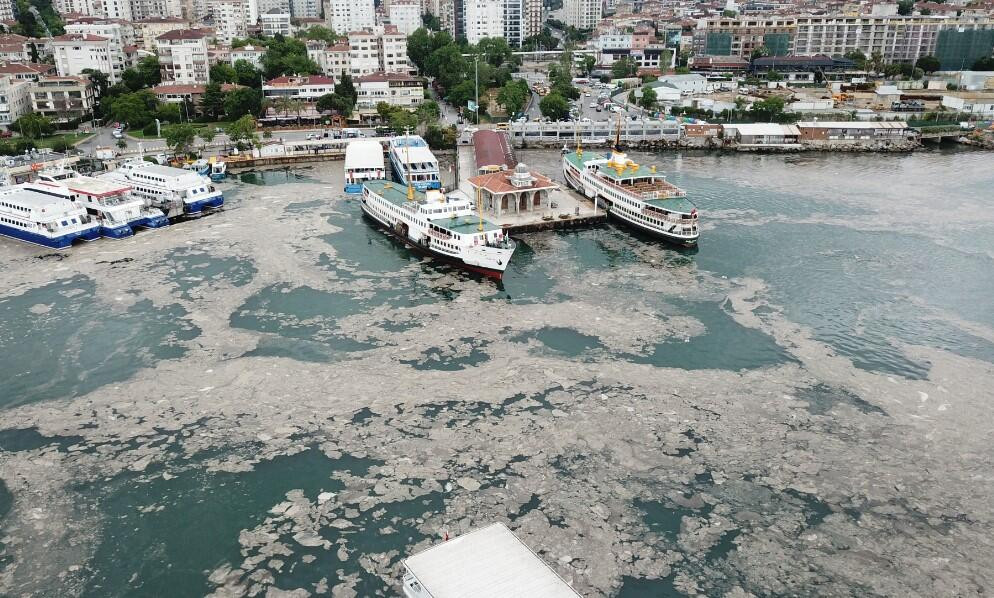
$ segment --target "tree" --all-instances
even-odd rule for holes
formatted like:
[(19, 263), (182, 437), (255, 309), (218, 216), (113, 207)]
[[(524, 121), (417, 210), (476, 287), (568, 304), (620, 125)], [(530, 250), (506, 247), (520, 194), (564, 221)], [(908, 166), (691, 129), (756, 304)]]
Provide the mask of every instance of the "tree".
[(333, 93), (324, 95), (319, 98), (316, 104), (317, 110), (321, 112), (331, 111), (347, 118), (351, 116), (353, 105), (349, 98)]
[(149, 90), (141, 90), (135, 92), (125, 93), (113, 98), (110, 108), (110, 115), (113, 120), (123, 122), (134, 128), (142, 128), (151, 122), (153, 118), (152, 113), (158, 106), (158, 101)]
[(439, 18), (434, 15), (427, 12), (422, 14), (422, 22), (424, 26), (427, 30), (434, 31), (440, 31), (442, 27)]
[(594, 56), (587, 54), (582, 57), (581, 69), (585, 76), (589, 76), (596, 66), (596, 59)]
[(897, 9), (898, 15), (906, 16), (911, 15), (913, 10), (914, 4), (914, 0), (899, 0), (897, 4)]
[(252, 144), (258, 143), (258, 137), (256, 131), (256, 120), (250, 115), (246, 114), (233, 122), (226, 127), (225, 131), (232, 142), (237, 143), (245, 141)]
[(235, 60), (233, 68), (235, 73), (234, 82), (240, 85), (256, 88), (261, 87), (261, 72), (257, 69), (249, 62), (243, 59)]
[(438, 103), (432, 100), (426, 100), (419, 105), (415, 112), (416, 117), (419, 123), (426, 124), (434, 124), (439, 120), (441, 113)]
[(481, 38), (476, 46), (476, 52), (484, 57), (487, 63), (495, 67), (499, 67), (506, 62), (510, 62), (512, 58), (512, 50), (504, 38), (493, 37)]
[(124, 138), (120, 138), (116, 143), (117, 147), (123, 149), (127, 147), (127, 143), (125, 139)]
[(234, 120), (245, 116), (249, 116), (253, 117), (261, 112), (262, 100), (262, 95), (259, 90), (250, 88), (239, 88), (231, 91), (226, 94), (224, 102), (224, 111), (227, 118)]
[(317, 25), (309, 28), (305, 31), (298, 33), (298, 37), (302, 37), (308, 40), (314, 40), (323, 41), (329, 44), (333, 44), (341, 38), (335, 32), (328, 28), (323, 26)]
[(46, 117), (35, 113), (27, 113), (18, 118), (13, 124), (13, 128), (18, 131), (25, 137), (32, 139), (37, 139), (51, 135), (54, 131), (54, 127), (50, 120)]
[(766, 72), (766, 77), (768, 81), (772, 81), (774, 82), (783, 80), (783, 76), (778, 72), (774, 70), (771, 70)]
[(615, 61), (612, 65), (611, 71), (613, 78), (618, 79), (628, 78), (634, 76), (637, 72), (638, 67), (634, 60), (628, 57), (623, 57), (620, 59)]
[(423, 74), (426, 70), (428, 60), (433, 50), (432, 41), (432, 35), (424, 28), (417, 28), (407, 39), (408, 56), (411, 61)]
[(209, 68), (209, 81), (217, 83), (234, 83), (237, 79), (236, 69), (227, 63), (219, 62)]
[(386, 122), (393, 110), (393, 108), (388, 102), (382, 101), (377, 103), (376, 110), (378, 115), (382, 121)]
[(866, 69), (867, 59), (864, 53), (860, 49), (856, 49), (848, 52), (843, 56), (852, 61), (857, 68), (862, 69)]
[(475, 99), (475, 86), (473, 80), (465, 80), (451, 88), (447, 88), (446, 100), (453, 105), (461, 108), (466, 106), (470, 100)]
[(164, 131), (166, 144), (177, 154), (183, 154), (187, 153), (193, 144), (196, 137), (197, 131), (195, 127), (188, 123), (182, 123), (169, 126)]
[(429, 58), (427, 72), (436, 77), (440, 85), (447, 90), (465, 80), (467, 75), (471, 73), (471, 68), (457, 45), (451, 44), (434, 51)]
[(866, 66), (873, 72), (881, 72), (884, 67), (884, 58), (881, 52), (875, 50), (867, 62)]
[(147, 56), (140, 59), (137, 66), (137, 70), (140, 74), (146, 87), (153, 87), (161, 83), (161, 76), (160, 63), (157, 56)]
[(358, 97), (358, 93), (353, 83), (351, 76), (346, 73), (342, 77), (339, 82), (335, 84), (334, 91), (335, 94), (348, 100), (350, 107), (350, 111), (355, 106)]
[(104, 97), (109, 87), (109, 79), (107, 74), (101, 71), (87, 68), (80, 71), (84, 74), (88, 76), (93, 85), (95, 94), (98, 99)]
[(654, 89), (649, 87), (644, 87), (642, 90), (642, 96), (639, 103), (644, 109), (650, 110), (655, 107), (657, 100), (657, 95)]
[(203, 114), (212, 119), (218, 119), (225, 113), (225, 95), (219, 83), (212, 81), (206, 85), (204, 94), (201, 99), (201, 110)]
[(124, 71), (121, 75), (122, 82), (131, 92), (139, 91), (145, 87), (141, 73), (134, 69), (130, 68)]
[(915, 66), (921, 69), (926, 73), (931, 73), (937, 71), (941, 68), (941, 64), (939, 60), (933, 56), (928, 55), (922, 56), (916, 61)]
[(181, 109), (179, 104), (173, 103), (164, 103), (159, 105), (155, 111), (155, 118), (159, 119), (161, 123), (177, 123), (181, 121)]
[(989, 56), (987, 57), (983, 57), (975, 61), (971, 67), (971, 70), (976, 71), (994, 71), (994, 57)]
[(783, 97), (776, 96), (771, 96), (763, 100), (754, 103), (749, 111), (754, 115), (757, 120), (767, 120), (771, 121), (779, 120), (783, 114), (784, 108), (786, 103)]
[(264, 72), (267, 78), (272, 78), (284, 75), (299, 75), (320, 74), (320, 69), (316, 63), (308, 57), (306, 47), (302, 41), (292, 38), (288, 39), (278, 34), (267, 44), (267, 49), (261, 60)]
[(542, 115), (554, 121), (563, 120), (568, 119), (570, 108), (568, 101), (562, 96), (557, 93), (553, 92), (541, 99), (539, 106)]
[(524, 80), (516, 79), (503, 86), (497, 96), (497, 101), (503, 106), (509, 115), (514, 115), (518, 113), (522, 110), (530, 96), (530, 91), (527, 84)]
[(767, 57), (771, 55), (770, 49), (764, 45), (753, 49), (751, 56), (752, 60), (762, 57)]

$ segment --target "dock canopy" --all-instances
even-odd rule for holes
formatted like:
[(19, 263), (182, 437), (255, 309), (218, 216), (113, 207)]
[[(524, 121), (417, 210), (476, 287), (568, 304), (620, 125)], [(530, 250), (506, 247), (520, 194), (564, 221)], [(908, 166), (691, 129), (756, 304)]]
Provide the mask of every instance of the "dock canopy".
[(574, 590), (505, 526), (500, 522), (458, 537), (427, 549), (403, 561), (409, 573), (405, 577), (404, 590), (406, 595), (415, 598), (580, 598)]

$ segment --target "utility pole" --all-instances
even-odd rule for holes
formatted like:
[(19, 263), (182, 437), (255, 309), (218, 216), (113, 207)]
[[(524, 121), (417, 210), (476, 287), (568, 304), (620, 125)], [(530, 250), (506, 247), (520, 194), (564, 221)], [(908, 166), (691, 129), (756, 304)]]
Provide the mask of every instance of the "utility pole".
[(479, 113), (480, 109), (479, 100), (479, 92), (478, 69), (478, 64), (479, 56), (477, 55), (474, 62), (475, 64), (475, 95), (476, 111), (475, 109), (476, 117), (476, 124), (479, 125)]

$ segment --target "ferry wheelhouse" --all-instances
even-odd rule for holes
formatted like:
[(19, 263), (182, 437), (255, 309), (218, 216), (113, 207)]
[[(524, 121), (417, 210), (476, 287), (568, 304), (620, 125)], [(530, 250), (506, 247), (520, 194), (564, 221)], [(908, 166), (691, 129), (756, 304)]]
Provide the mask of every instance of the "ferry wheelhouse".
[(634, 163), (621, 149), (617, 138), (610, 156), (584, 152), (579, 145), (575, 151), (565, 151), (562, 162), (564, 177), (570, 186), (584, 195), (606, 206), (610, 215), (635, 228), (676, 244), (687, 246), (696, 246), (699, 236), (699, 216), (695, 205), (688, 199), (684, 190), (666, 181), (665, 176), (657, 171), (655, 166), (648, 167)]
[(43, 171), (39, 173), (37, 183), (44, 186), (68, 189), (71, 193), (71, 199), (86, 210), (93, 220), (99, 222), (101, 236), (113, 238), (124, 238), (132, 235), (135, 227), (157, 228), (168, 225), (168, 220), (161, 210), (146, 206), (144, 201), (130, 195), (131, 187), (118, 182), (80, 175), (72, 169), (61, 168), (56, 170)]
[(195, 172), (183, 169), (149, 163), (142, 160), (130, 160), (123, 163), (116, 169), (100, 176), (100, 179), (121, 182), (132, 187), (132, 196), (143, 200), (146, 204), (160, 209), (168, 215), (198, 215), (207, 209), (220, 208), (223, 204), (223, 196), (220, 190), (216, 189), (209, 179)]
[(368, 139), (357, 139), (350, 142), (346, 147), (345, 160), (345, 192), (355, 194), (362, 193), (362, 185), (366, 181), (386, 178), (385, 162), (383, 148), (379, 141)]
[(500, 227), (475, 213), (472, 201), (463, 193), (455, 192), (447, 196), (439, 190), (417, 191), (411, 186), (404, 187), (385, 180), (376, 180), (363, 183), (361, 206), (364, 213), (396, 237), (419, 250), (464, 268), (495, 278), (501, 278), (515, 249), (515, 244)]
[(73, 202), (70, 190), (29, 183), (0, 188), (0, 235), (50, 248), (59, 249), (68, 247), (76, 240), (94, 240), (100, 237), (100, 224), (89, 216), (85, 208)]
[(208, 159), (199, 159), (193, 162), (188, 163), (182, 167), (186, 170), (192, 170), (203, 176), (209, 177), (212, 181), (217, 182), (224, 180), (226, 176), (226, 162), (218, 160), (215, 156)]
[(389, 144), (389, 155), (394, 179), (402, 185), (407, 185), (409, 180), (418, 191), (441, 188), (438, 161), (428, 147), (427, 143), (419, 136), (406, 135), (392, 138)]

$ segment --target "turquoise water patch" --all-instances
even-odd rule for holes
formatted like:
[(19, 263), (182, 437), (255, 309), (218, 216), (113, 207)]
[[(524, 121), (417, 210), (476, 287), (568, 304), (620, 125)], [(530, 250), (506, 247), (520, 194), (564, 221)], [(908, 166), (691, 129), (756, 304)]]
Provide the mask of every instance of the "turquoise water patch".
[[(487, 361), (489, 357), (484, 348), (490, 344), (488, 340), (469, 337), (461, 337), (458, 342), (448, 347), (430, 347), (421, 353), (416, 359), (401, 359), (400, 362), (411, 366), (416, 370), (429, 370), (456, 371), (479, 365)], [(470, 344), (470, 350), (462, 355), (462, 348), (458, 345), (465, 344)]]
[(245, 184), (263, 186), (280, 185), (290, 183), (308, 182), (312, 179), (296, 170), (285, 168), (287, 169), (251, 171), (234, 175), (237, 181)]
[(522, 239), (515, 239), (517, 246), (495, 294), (484, 297), (484, 300), (504, 300), (517, 304), (529, 304), (561, 301), (567, 299), (566, 295), (552, 293), (556, 283), (554, 278), (543, 265), (543, 256), (539, 255), (544, 250), (534, 250), (527, 240), (534, 237), (526, 236)]
[(54, 445), (64, 449), (83, 440), (82, 436), (46, 436), (41, 434), (36, 427), (29, 428), (12, 428), (0, 430), (0, 451), (9, 452), (18, 452), (34, 450)]
[(191, 291), (196, 289), (202, 292), (223, 286), (241, 287), (250, 283), (257, 272), (257, 268), (250, 260), (234, 257), (216, 256), (204, 251), (187, 248), (181, 248), (169, 252), (163, 266), (169, 269), (170, 279), (185, 300), (192, 300)]
[(179, 304), (157, 305), (149, 300), (142, 300), (120, 311), (96, 298), (96, 282), (82, 275), (71, 278), (32, 289), (21, 294), (0, 299), (0, 351), (5, 355), (6, 363), (0, 374), (0, 385), (5, 391), (0, 397), (0, 407), (8, 407), (40, 400), (67, 398), (83, 395), (106, 384), (126, 380), (143, 368), (152, 366), (160, 360), (179, 358), (186, 354), (185, 342), (198, 337), (201, 330), (186, 319), (187, 313)]
[(621, 589), (615, 598), (686, 598), (685, 594), (676, 590), (673, 585), (674, 576), (658, 579), (637, 578), (625, 575)]
[(695, 517), (694, 512), (688, 509), (669, 506), (663, 502), (650, 500), (636, 500), (633, 505), (642, 512), (644, 522), (649, 529), (668, 544), (675, 545), (680, 531), (682, 518), (686, 516)]
[(589, 352), (604, 349), (604, 345), (600, 341), (598, 337), (584, 334), (572, 328), (547, 326), (533, 331), (524, 331), (510, 338), (514, 342), (525, 342), (530, 339), (536, 339), (548, 350), (572, 358), (578, 358)]
[(83, 595), (96, 597), (127, 595), (167, 596), (203, 596), (212, 590), (207, 579), (209, 572), (227, 562), (237, 567), (242, 560), (238, 538), (241, 529), (251, 529), (268, 517), (268, 510), (283, 500), (287, 491), (301, 489), (312, 502), (321, 491), (341, 491), (343, 484), (331, 476), (339, 470), (362, 476), (377, 462), (349, 457), (330, 459), (314, 448), (300, 453), (260, 463), (250, 472), (209, 474), (199, 471), (185, 471), (168, 481), (161, 478), (143, 481), (136, 476), (119, 478), (106, 485), (93, 486), (89, 490), (105, 518), (106, 525), (94, 558), (90, 562), (90, 577)]
[(796, 398), (806, 401), (808, 412), (815, 415), (824, 415), (830, 412), (835, 406), (846, 405), (860, 411), (865, 414), (888, 415), (885, 411), (879, 407), (844, 389), (835, 388), (824, 384), (819, 384), (812, 387), (799, 390)]

